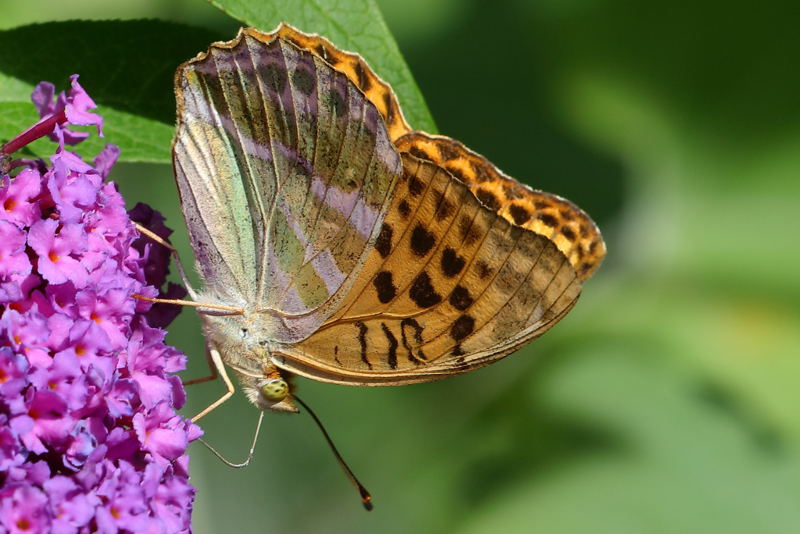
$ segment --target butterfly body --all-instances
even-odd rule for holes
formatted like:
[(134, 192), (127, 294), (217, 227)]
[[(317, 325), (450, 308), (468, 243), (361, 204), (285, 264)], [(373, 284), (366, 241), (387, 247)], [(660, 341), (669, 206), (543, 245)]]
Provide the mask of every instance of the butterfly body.
[(543, 334), (573, 308), (583, 283), (598, 267), (606, 250), (598, 229), (585, 213), (565, 199), (525, 187), (455, 140), (410, 130), (390, 87), (373, 73), (360, 56), (338, 50), (326, 40), (283, 25), (269, 35), (247, 28), (232, 42), (218, 43), (177, 70), (178, 129), (173, 149), (176, 180), (206, 300), (240, 308), (237, 314), (214, 313), (201, 309), (209, 350), (235, 371), (249, 399), (260, 408), (295, 412), (288, 380), (293, 374), (344, 385), (397, 385), (434, 380), (487, 365)]

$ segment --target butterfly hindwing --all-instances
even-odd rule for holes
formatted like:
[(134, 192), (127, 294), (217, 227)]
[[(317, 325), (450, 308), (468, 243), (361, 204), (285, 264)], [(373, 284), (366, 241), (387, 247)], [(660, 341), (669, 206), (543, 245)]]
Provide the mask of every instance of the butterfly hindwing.
[(469, 188), (441, 167), (403, 153), (404, 169), (378, 240), (359, 278), (337, 312), (317, 332), (298, 344), (277, 349), (278, 364), (288, 370), (321, 380), (357, 384), (397, 384), (432, 380), (488, 364), (544, 332), (571, 308), (580, 293), (580, 281), (568, 259), (549, 238), (515, 225), (482, 204)]

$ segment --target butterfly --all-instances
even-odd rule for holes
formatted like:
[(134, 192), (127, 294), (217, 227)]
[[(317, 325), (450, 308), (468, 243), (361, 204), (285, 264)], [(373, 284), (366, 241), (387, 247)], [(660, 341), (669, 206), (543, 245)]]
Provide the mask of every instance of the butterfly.
[(224, 368), (232, 369), (248, 399), (262, 410), (297, 411), (289, 378), (295, 375), (331, 383), (358, 386), (391, 386), (437, 380), (490, 364), (543, 334), (569, 312), (579, 297), (582, 283), (599, 267), (606, 250), (599, 230), (587, 214), (566, 199), (522, 185), (456, 140), (415, 130), (407, 124), (392, 88), (377, 76), (359, 55), (337, 49), (329, 41), (282, 24), (271, 34), (244, 28), (233, 41), (217, 43), (179, 67), (175, 78), (178, 118), (172, 153), (176, 180), (203, 290), (190, 292), (201, 314), (211, 363), (228, 384), (228, 393), (194, 419), (206, 414), (234, 392)]

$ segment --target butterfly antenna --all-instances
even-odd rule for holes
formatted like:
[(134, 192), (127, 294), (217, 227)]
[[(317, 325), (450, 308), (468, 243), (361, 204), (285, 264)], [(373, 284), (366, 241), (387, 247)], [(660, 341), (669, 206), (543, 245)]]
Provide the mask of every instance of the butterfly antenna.
[(315, 413), (306, 403), (296, 396), (292, 398), (297, 401), (309, 414), (313, 419), (321, 431), (340, 465), (351, 482), (356, 488), (360, 494), (363, 506), (367, 511), (371, 511), (373, 507), (371, 494), (368, 491), (359, 481), (342, 457), (322, 423)]
[(254, 454), (254, 452), (264, 414), (261, 410), (258, 420), (252, 443), (246, 459), (240, 463), (233, 463), (227, 459), (213, 447), (201, 438), (197, 439), (219, 459), (228, 466), (234, 468), (242, 468), (248, 466)]

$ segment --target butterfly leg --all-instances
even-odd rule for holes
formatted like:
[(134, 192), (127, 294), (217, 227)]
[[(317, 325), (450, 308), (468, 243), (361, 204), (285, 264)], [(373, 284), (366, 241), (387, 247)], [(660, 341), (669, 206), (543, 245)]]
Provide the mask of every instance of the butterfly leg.
[(210, 350), (212, 349), (208, 348), (206, 350), (206, 360), (208, 365), (209, 371), (209, 375), (204, 377), (183, 381), (182, 384), (184, 387), (196, 384), (203, 383), (217, 379), (219, 376), (216, 366), (213, 361), (211, 355)]
[(227, 374), (219, 352), (213, 348), (209, 348), (208, 352), (215, 369), (224, 382), (227, 389), (227, 392), (206, 408), (191, 419), (194, 423), (218, 407), (230, 398), (233, 394), (235, 390), (231, 381)]
[(133, 224), (142, 235), (146, 236), (152, 240), (170, 250), (180, 275), (182, 281), (192, 299), (197, 300), (197, 295), (188, 279), (186, 272), (182, 264), (177, 250), (169, 243), (156, 234), (137, 223)]

